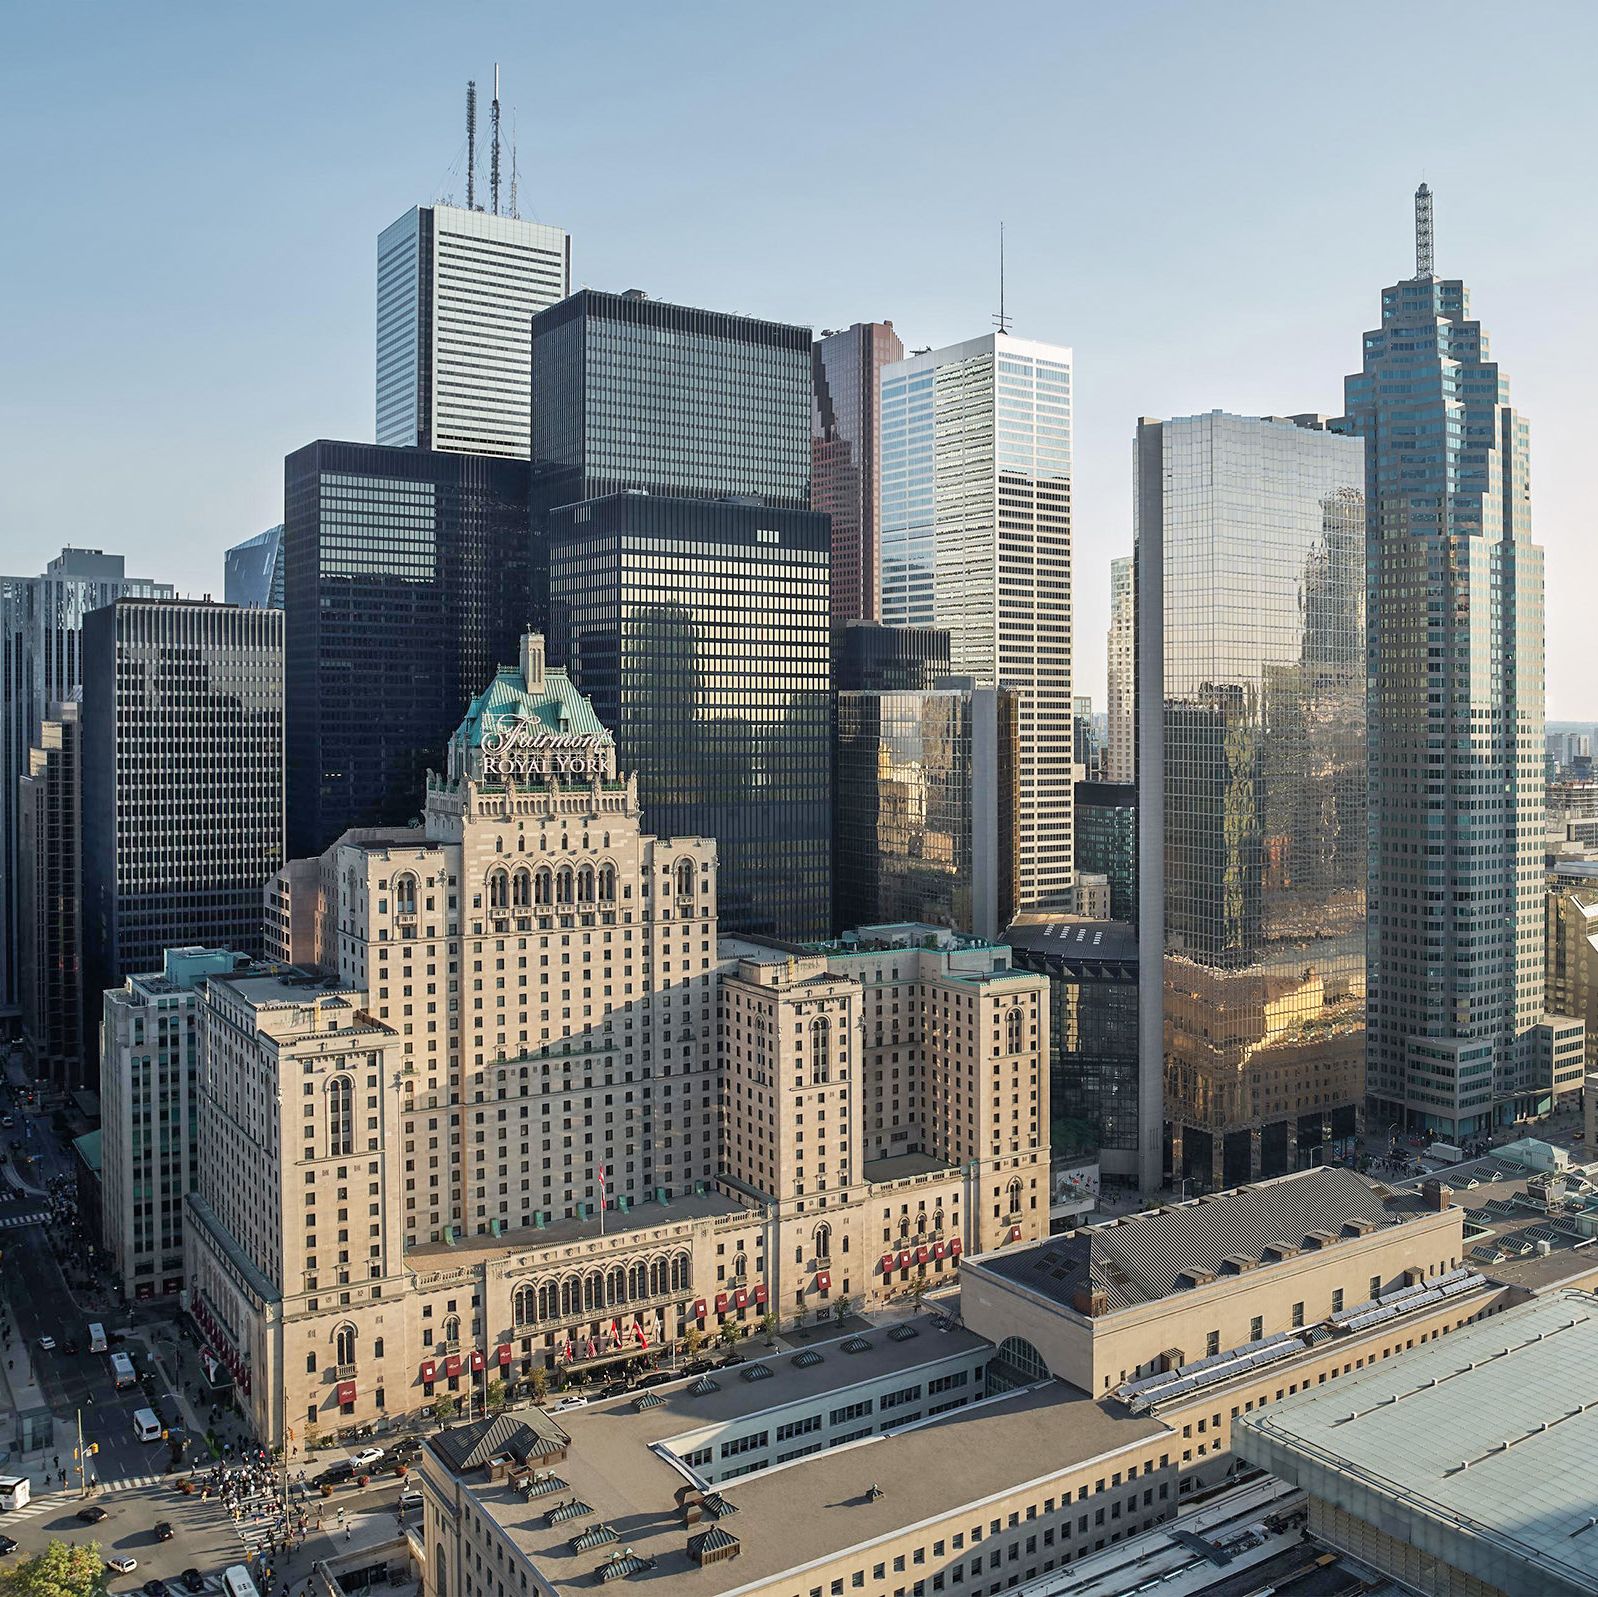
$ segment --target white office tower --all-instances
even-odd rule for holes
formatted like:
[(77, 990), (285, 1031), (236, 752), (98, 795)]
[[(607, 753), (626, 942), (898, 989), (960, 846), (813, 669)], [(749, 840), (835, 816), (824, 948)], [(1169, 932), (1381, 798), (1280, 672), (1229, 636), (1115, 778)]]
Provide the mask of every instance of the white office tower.
[(1110, 623), (1107, 638), (1107, 725), (1104, 781), (1128, 785), (1135, 781), (1135, 636), (1134, 557), (1128, 556), (1111, 561)]
[(1073, 890), (1073, 738), (1071, 564), (1071, 350), (996, 333), (887, 365), (882, 375), (881, 516), (882, 620), (889, 625), (933, 625), (950, 631), (952, 672), (973, 678), (976, 686), (1014, 688), (1018, 697), (1016, 896), (1017, 907), (1071, 907)]
[(413, 208), (381, 233), (378, 244), (376, 372), (376, 439), (378, 444), (527, 459), (530, 448), (531, 316), (570, 293), (570, 237), (559, 228), (487, 212), (437, 204)]

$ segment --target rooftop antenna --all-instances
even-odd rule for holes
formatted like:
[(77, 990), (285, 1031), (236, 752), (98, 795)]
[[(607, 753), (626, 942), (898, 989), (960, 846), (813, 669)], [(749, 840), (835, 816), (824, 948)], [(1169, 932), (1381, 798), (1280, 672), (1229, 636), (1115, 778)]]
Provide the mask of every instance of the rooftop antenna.
[(516, 119), (513, 111), (510, 151), (509, 213), (512, 218), (519, 218), (517, 191), (518, 187), (517, 138)]
[(475, 178), (476, 114), (476, 85), (474, 80), (469, 80), (467, 87), (466, 115), (467, 129), (467, 170), (466, 207), (469, 211), (475, 209)]
[(499, 66), (496, 61), (494, 69), (494, 88), (491, 109), (491, 166), (490, 183), (493, 215), (500, 214), (500, 157), (501, 143), (500, 132), (501, 118), (499, 88)]
[(1006, 315), (1005, 302), (1005, 227), (1002, 221), (999, 226), (999, 275), (1000, 301), (998, 313), (993, 319), (1000, 334), (1009, 334), (1011, 319)]
[(1416, 278), (1422, 280), (1430, 279), (1433, 275), (1433, 193), (1423, 181), (1415, 193)]

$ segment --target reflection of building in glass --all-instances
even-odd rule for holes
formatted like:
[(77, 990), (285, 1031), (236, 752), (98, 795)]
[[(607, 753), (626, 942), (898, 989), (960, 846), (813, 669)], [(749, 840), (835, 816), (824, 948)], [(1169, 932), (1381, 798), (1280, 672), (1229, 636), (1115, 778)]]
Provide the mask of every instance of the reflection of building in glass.
[(511, 655), (528, 616), (527, 462), (319, 440), (290, 455), (285, 462), (285, 636), (288, 721), (288, 847), (292, 856), (317, 853), (351, 826), (402, 824), (417, 816), (417, 798), (464, 701)]
[(1109, 783), (1134, 783), (1136, 779), (1135, 752), (1135, 609), (1133, 557), (1127, 556), (1111, 561), (1111, 617), (1107, 640), (1107, 699), (1104, 780)]
[(1347, 427), (1366, 438), (1369, 530), (1369, 824), (1371, 1017), (1367, 1083), (1373, 1115), (1454, 1138), (1539, 1110), (1535, 1029), (1543, 1017), (1544, 686), (1542, 550), (1531, 541), (1528, 426), (1509, 405), (1508, 387), (1460, 280), (1434, 277), (1426, 261), (1422, 274), (1382, 290), (1380, 326), (1363, 337), (1363, 370), (1345, 379)]
[(729, 931), (814, 939), (830, 932), (830, 819), (831, 747), (829, 703), (828, 523), (820, 513), (650, 495), (616, 494), (553, 510), (547, 518), (550, 606), (560, 630), (559, 648), (573, 679), (614, 733), (623, 766), (636, 772), (642, 809), (661, 835), (714, 837), (720, 854), (722, 925)]
[(1227, 1187), (1320, 1160), (1330, 1141), (1353, 1135), (1363, 1094), (1365, 855), (1363, 448), (1359, 441), (1328, 432), (1316, 417), (1245, 419), (1218, 413), (1140, 425), (1137, 440), (1137, 557), (1142, 957), (1165, 972), (1141, 1017), (1145, 1093), (1161, 1073), (1174, 1177)]
[(952, 669), (983, 687), (1004, 686), (1016, 690), (1018, 715), (1018, 907), (1071, 908), (1074, 870), (1072, 843), (1073, 736), (1071, 568), (1071, 352), (1066, 348), (994, 334), (887, 365), (882, 373), (882, 621), (936, 626), (950, 631)]
[(1016, 965), (1050, 977), (1050, 1154), (1057, 1162), (1096, 1149), (1102, 1174), (1108, 1182), (1137, 1185), (1139, 1148), (1138, 941), (1135, 928), (1116, 922), (1065, 921), (1044, 926), (1013, 926), (1004, 934)]
[(891, 626), (852, 620), (834, 623), (832, 630), (832, 684), (835, 690), (880, 693), (929, 689), (937, 679), (949, 675), (949, 637), (947, 631), (931, 627)]
[(832, 517), (831, 610), (836, 619), (877, 617), (880, 585), (879, 520), (880, 373), (885, 364), (903, 359), (904, 348), (890, 322), (856, 324), (845, 330), (825, 334), (814, 343), (812, 365), (811, 506)]
[(1075, 861), (1078, 871), (1102, 875), (1108, 879), (1110, 892), (1110, 919), (1134, 925), (1137, 919), (1137, 788), (1132, 783), (1080, 782), (1075, 790)]
[(842, 927), (919, 920), (993, 940), (1013, 913), (1015, 725), (1015, 696), (1002, 689), (977, 689), (948, 678), (938, 688), (920, 692), (841, 692), (836, 695), (834, 858), (836, 921)]

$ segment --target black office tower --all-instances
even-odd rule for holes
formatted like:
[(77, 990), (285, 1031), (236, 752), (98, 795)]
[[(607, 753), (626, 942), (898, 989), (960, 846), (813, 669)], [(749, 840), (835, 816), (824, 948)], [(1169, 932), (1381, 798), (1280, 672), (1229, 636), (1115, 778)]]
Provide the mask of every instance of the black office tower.
[(201, 945), (260, 954), (265, 883), (283, 861), (284, 773), (283, 613), (196, 601), (123, 599), (87, 615), (82, 627), (82, 892), (86, 1047), (93, 1053), (101, 992), (130, 974), (159, 970), (167, 947)]
[(319, 853), (350, 827), (403, 824), (418, 813), (428, 768), (436, 766), (461, 711), (501, 664), (515, 659), (520, 633), (530, 619), (527, 532), (529, 466), (525, 461), (320, 440), (290, 455), (285, 462), (285, 589), (288, 729), (289, 852), (292, 858)]
[(551, 600), (568, 667), (617, 741), (619, 768), (635, 775), (649, 829), (661, 835), (713, 836), (719, 845), (719, 916), (723, 930), (808, 940), (830, 933), (829, 518), (812, 511), (617, 493), (554, 510), (547, 519)]

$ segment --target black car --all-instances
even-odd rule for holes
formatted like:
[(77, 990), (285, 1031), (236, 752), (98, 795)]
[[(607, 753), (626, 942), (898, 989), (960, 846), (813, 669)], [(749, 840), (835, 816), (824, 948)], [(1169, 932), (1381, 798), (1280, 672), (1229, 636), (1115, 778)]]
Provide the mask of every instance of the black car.
[(709, 1358), (697, 1358), (683, 1366), (682, 1373), (689, 1376), (696, 1376), (708, 1373), (717, 1367), (714, 1360)]
[(170, 1597), (169, 1589), (165, 1582), (158, 1578), (152, 1578), (144, 1583), (141, 1588), (146, 1597)]
[(717, 1367), (725, 1369), (741, 1365), (747, 1361), (742, 1354), (730, 1353), (717, 1361)]
[(107, 1517), (107, 1510), (97, 1505), (89, 1505), (79, 1510), (76, 1515), (77, 1519), (85, 1523), (93, 1524), (98, 1523)]
[(393, 1446), (389, 1453), (390, 1462), (394, 1464), (408, 1464), (421, 1456), (423, 1443), (418, 1439), (412, 1438), (400, 1442)]
[(635, 1383), (638, 1388), (648, 1388), (664, 1384), (678, 1378), (676, 1373), (669, 1371), (653, 1371), (637, 1379), (639, 1380)]
[(164, 1542), (173, 1538), (174, 1532), (170, 1522), (162, 1521), (153, 1526), (154, 1534), (157, 1541)]
[(79, 1346), (75, 1340), (69, 1339), (64, 1343), (64, 1350), (67, 1355), (78, 1355), (80, 1351)]
[(18, 1544), (16, 1540), (6, 1535), (0, 1535), (0, 1557), (16, 1550)]
[(318, 1477), (315, 1485), (335, 1485), (352, 1479), (355, 1473), (353, 1467), (347, 1463), (337, 1463), (331, 1466)]
[(204, 1590), (205, 1578), (197, 1568), (190, 1567), (184, 1570), (179, 1578), (184, 1589), (190, 1593), (199, 1593)]
[(599, 1395), (603, 1398), (608, 1398), (624, 1395), (633, 1390), (632, 1384), (625, 1380), (617, 1380), (608, 1383), (602, 1388)]

